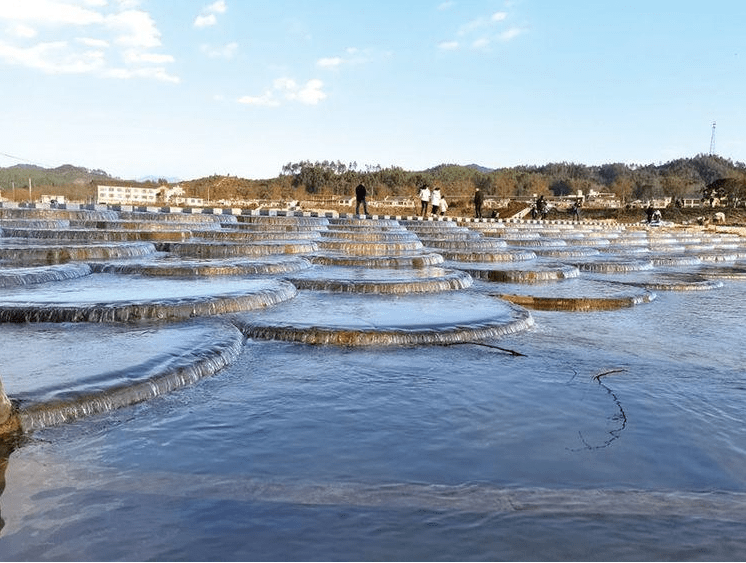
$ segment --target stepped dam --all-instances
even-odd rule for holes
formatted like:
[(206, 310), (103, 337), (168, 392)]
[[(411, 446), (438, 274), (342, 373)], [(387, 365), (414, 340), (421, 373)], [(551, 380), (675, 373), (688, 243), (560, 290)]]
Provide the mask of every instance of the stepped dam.
[(401, 217), (221, 209), (192, 210), (74, 206), (55, 208), (1, 204), (0, 215), (0, 556), (9, 559), (422, 559), (741, 559), (746, 557), (746, 436), (741, 425), (746, 413), (745, 332), (746, 238), (714, 228), (603, 222)]

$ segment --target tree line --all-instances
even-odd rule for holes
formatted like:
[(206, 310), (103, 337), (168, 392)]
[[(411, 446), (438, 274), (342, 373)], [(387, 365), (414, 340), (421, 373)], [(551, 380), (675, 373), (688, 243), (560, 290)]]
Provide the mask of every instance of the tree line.
[[(298, 200), (314, 197), (352, 196), (358, 183), (365, 183), (370, 199), (381, 200), (388, 196), (415, 197), (422, 185), (438, 186), (446, 197), (455, 199), (471, 197), (477, 187), (487, 196), (510, 199), (531, 197), (535, 195), (562, 196), (591, 191), (614, 193), (624, 202), (664, 198), (718, 198), (730, 203), (746, 200), (746, 165), (715, 155), (700, 154), (694, 157), (678, 159), (662, 164), (641, 165), (614, 163), (593, 166), (569, 162), (551, 163), (539, 166), (521, 166), (493, 169), (475, 165), (441, 164), (423, 171), (407, 171), (398, 166), (362, 165), (327, 160), (290, 162), (284, 165), (277, 177), (260, 180), (218, 175), (180, 182), (188, 196), (212, 200), (253, 199)], [(31, 176), (35, 196), (40, 193), (62, 194), (71, 199), (90, 199), (95, 197), (96, 184), (161, 185), (166, 183), (165, 179), (154, 182), (134, 182), (111, 177), (102, 170), (89, 170), (66, 165), (55, 169), (44, 169), (32, 166), (17, 166), (0, 170), (0, 188), (4, 197), (9, 197), (15, 184), (17, 199), (28, 198), (28, 190), (18, 189)]]
[(562, 196), (591, 191), (613, 193), (624, 202), (670, 197), (674, 199), (695, 198), (708, 199), (712, 197), (733, 201), (746, 200), (746, 164), (714, 155), (701, 154), (691, 158), (677, 159), (664, 164), (637, 165), (621, 163), (613, 163), (594, 166), (564, 162), (547, 164), (540, 166), (519, 166), (510, 168), (490, 169), (474, 165), (442, 164), (423, 171), (406, 171), (399, 167), (366, 166), (360, 169), (356, 163), (345, 164), (339, 161), (303, 161), (284, 165), (278, 180), (285, 179), (296, 194), (303, 192), (314, 195), (351, 195), (357, 183), (364, 183), (373, 198), (414, 195), (423, 184), (437, 185), (450, 196), (470, 196), (477, 187), (485, 194), (505, 198), (531, 197), (535, 195)]

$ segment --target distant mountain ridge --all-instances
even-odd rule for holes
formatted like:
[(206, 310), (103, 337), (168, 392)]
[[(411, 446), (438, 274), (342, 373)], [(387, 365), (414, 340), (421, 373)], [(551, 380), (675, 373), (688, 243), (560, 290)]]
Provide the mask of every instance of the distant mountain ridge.
[(13, 184), (17, 187), (28, 185), (29, 178), (33, 186), (40, 185), (56, 186), (74, 184), (86, 184), (92, 181), (97, 182), (114, 179), (105, 171), (98, 169), (89, 169), (68, 164), (53, 168), (45, 168), (31, 164), (18, 164), (10, 167), (0, 168), (0, 188), (7, 188)]
[[(540, 165), (527, 165), (499, 168), (491, 168), (475, 164), (441, 164), (422, 171), (406, 171), (397, 167), (352, 172), (355, 181), (362, 179), (372, 182), (381, 195), (397, 195), (423, 182), (437, 182), (452, 193), (465, 194), (477, 186), (487, 193), (510, 197), (538, 193), (550, 193), (559, 196), (591, 191), (610, 191), (627, 200), (644, 200), (665, 195), (684, 198), (699, 197), (705, 187), (721, 179), (734, 180), (739, 187), (737, 197), (746, 201), (746, 164), (711, 154), (700, 154), (693, 157), (676, 159), (665, 163), (645, 164), (610, 163), (599, 165), (587, 165), (569, 162), (557, 162)], [(15, 199), (38, 197), (42, 194), (53, 194), (80, 201), (93, 201), (97, 184), (150, 186), (164, 182), (172, 183), (179, 182), (192, 196), (219, 199), (267, 197), (261, 194), (276, 193), (278, 197), (293, 198), (298, 188), (310, 193), (345, 193), (348, 189), (350, 169), (340, 173), (328, 161), (313, 163), (306, 161), (286, 166), (299, 169), (291, 174), (281, 173), (275, 178), (259, 180), (229, 176), (213, 176), (195, 179), (180, 180), (149, 175), (136, 180), (113, 177), (105, 171), (66, 164), (55, 168), (45, 168), (31, 164), (20, 164), (0, 169), (0, 191), (3, 197)]]

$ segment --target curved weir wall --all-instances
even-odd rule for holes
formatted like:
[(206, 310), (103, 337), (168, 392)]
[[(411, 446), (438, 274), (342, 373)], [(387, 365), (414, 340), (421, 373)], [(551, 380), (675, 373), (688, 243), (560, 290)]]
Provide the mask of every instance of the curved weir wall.
[[(408, 551), (401, 558), (511, 559), (515, 552), (457, 552), (455, 546), (494, 545), (495, 515), (511, 530), (511, 518), (534, 524), (556, 544), (573, 545), (599, 526), (598, 512), (626, 532), (624, 546), (638, 546), (639, 528), (624, 521), (630, 514), (654, 521), (662, 506), (667, 517), (714, 517), (718, 524), (739, 520), (746, 484), (739, 473), (745, 448), (736, 425), (713, 430), (706, 406), (721, 401), (728, 420), (742, 421), (742, 378), (710, 361), (718, 399), (680, 389), (706, 370), (698, 362), (719, 344), (713, 336), (704, 353), (686, 345), (671, 353), (668, 340), (706, 338), (684, 313), (661, 315), (659, 311), (683, 311), (697, 298), (698, 316), (709, 307), (729, 322), (728, 308), (718, 309), (718, 294), (737, 296), (746, 276), (746, 246), (740, 237), (711, 231), (578, 222), (470, 220), (255, 214), (16, 208), (0, 208), (0, 425), (11, 487), (2, 497), (10, 538), (9, 558), (117, 558), (100, 548), (108, 534), (92, 524), (109, 512), (93, 508), (85, 489), (121, 496), (123, 519), (132, 509), (142, 521), (121, 526), (127, 543), (183, 527), (184, 522), (157, 519), (182, 502), (189, 522), (246, 522), (246, 505), (260, 522), (281, 520), (310, 542), (323, 541), (324, 530), (347, 530), (351, 538), (342, 551), (366, 559), (358, 544), (379, 545), (381, 535), (417, 537), (419, 548), (435, 543), (438, 552)], [(135, 559), (206, 558), (199, 545), (221, 545), (214, 557), (288, 559), (287, 537), (249, 543), (261, 551), (248, 553), (245, 528), (216, 540), (198, 523), (194, 539), (147, 540)], [(59, 472), (59, 488), (84, 508), (69, 517), (77, 523), (50, 539), (47, 504), (60, 501), (44, 468), (57, 461), (34, 457), (39, 449), (51, 448), (69, 464)], [(17, 491), (23, 475), (38, 475), (41, 483), (28, 483), (34, 503)], [(335, 559), (332, 549), (298, 552), (298, 557)], [(711, 481), (722, 497), (690, 496)], [(659, 427), (658, 408), (666, 422), (694, 418), (696, 423)], [(544, 525), (558, 515), (569, 520), (555, 533)], [(711, 440), (684, 434), (705, 427)], [(88, 433), (96, 436), (91, 452), (83, 446)], [(24, 530), (26, 522), (43, 537), (37, 540)], [(140, 504), (151, 506), (154, 520), (140, 512)], [(32, 551), (35, 540), (56, 549)], [(76, 469), (80, 457), (97, 463)], [(666, 464), (650, 462), (662, 450)], [(88, 474), (104, 474), (89, 487)], [(312, 515), (305, 521), (296, 506)], [(672, 529), (668, 521), (653, 530)]]
[[(451, 343), (492, 339), (533, 326), (533, 318), (507, 302), (538, 310), (577, 311), (607, 310), (647, 303), (656, 297), (652, 290), (717, 289), (722, 283), (705, 279), (687, 280), (664, 273), (666, 269), (690, 267), (738, 254), (741, 241), (737, 237), (630, 229), (606, 225), (487, 221), (472, 222), (282, 216), (245, 216), (160, 212), (13, 209), (0, 209), (0, 217), (6, 221), (0, 241), (0, 285), (6, 290), (0, 302), (0, 323), (123, 323), (127, 325), (226, 316), (249, 338), (331, 345), (403, 346)], [(75, 399), (48, 398), (56, 407), (34, 406), (49, 421), (59, 421), (88, 412), (99, 412), (128, 404), (120, 381), (75, 410)], [(138, 381), (132, 395), (140, 401), (146, 385), (153, 397), (194, 377), (167, 384), (167, 374), (158, 383)], [(582, 275), (590, 279), (571, 286), (568, 281)], [(20, 407), (20, 420), (27, 429), (29, 417)], [(505, 292), (488, 289), (494, 283), (505, 286)], [(590, 282), (594, 276), (612, 278), (605, 282)], [(6, 385), (7, 392), (13, 398), (13, 385)], [(623, 288), (637, 285), (639, 293)], [(156, 242), (131, 242), (147, 238)]]

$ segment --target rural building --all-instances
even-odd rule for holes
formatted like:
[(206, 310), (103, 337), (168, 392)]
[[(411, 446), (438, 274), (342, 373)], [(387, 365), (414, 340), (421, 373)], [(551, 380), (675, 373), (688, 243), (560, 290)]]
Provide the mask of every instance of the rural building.
[(140, 187), (126, 186), (117, 186), (97, 185), (97, 204), (104, 204), (154, 205), (158, 202), (158, 195), (161, 191), (161, 188)]
[(170, 188), (167, 186), (149, 187), (119, 186), (97, 185), (97, 203), (102, 204), (152, 205), (159, 203), (167, 203), (173, 200), (183, 200), (188, 199), (181, 197), (185, 193), (183, 188), (176, 186)]

